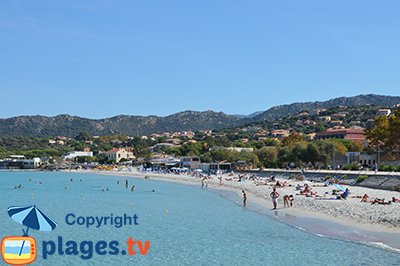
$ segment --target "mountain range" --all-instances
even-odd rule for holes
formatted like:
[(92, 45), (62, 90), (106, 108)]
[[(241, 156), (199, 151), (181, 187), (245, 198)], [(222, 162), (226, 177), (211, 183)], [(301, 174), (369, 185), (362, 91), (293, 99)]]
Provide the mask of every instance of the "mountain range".
[(132, 136), (147, 135), (154, 133), (182, 131), (189, 130), (195, 131), (202, 130), (220, 129), (238, 126), (250, 123), (274, 120), (298, 113), (298, 112), (320, 108), (330, 108), (340, 106), (375, 105), (386, 106), (390, 107), (400, 103), (400, 97), (396, 96), (388, 96), (369, 94), (350, 97), (342, 97), (333, 99), (326, 101), (295, 103), (286, 105), (275, 106), (263, 112), (256, 112), (248, 116), (230, 115), (221, 112), (207, 111), (203, 112), (193, 111), (185, 111), (163, 117), (155, 116), (143, 116), (123, 115), (102, 119), (91, 119), (68, 115), (58, 115), (53, 117), (41, 116), (21, 116), (3, 119), (0, 119), (0, 136), (20, 136), (41, 137), (56, 136), (60, 135), (70, 137), (74, 136), (83, 131), (93, 135), (108, 135), (123, 134)]

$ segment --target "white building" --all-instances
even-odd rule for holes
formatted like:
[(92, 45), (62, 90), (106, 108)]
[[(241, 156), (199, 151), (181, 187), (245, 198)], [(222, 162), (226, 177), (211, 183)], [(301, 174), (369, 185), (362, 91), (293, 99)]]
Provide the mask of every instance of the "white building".
[(215, 150), (226, 150), (238, 152), (243, 152), (241, 151), (248, 152), (253, 152), (254, 150), (254, 148), (248, 147), (223, 147), (218, 146), (210, 148), (210, 151)]
[(380, 116), (389, 116), (391, 114), (391, 110), (389, 109), (380, 109), (379, 111), (378, 109), (377, 115)]
[(91, 151), (73, 151), (75, 152), (71, 152), (68, 154), (63, 156), (63, 159), (66, 160), (73, 160), (77, 157), (91, 157), (93, 156), (93, 152)]
[(117, 163), (119, 162), (123, 159), (127, 160), (134, 159), (135, 157), (133, 153), (133, 152), (130, 151), (130, 149), (121, 148), (114, 148), (114, 149), (105, 153), (106, 156), (109, 161), (113, 161)]

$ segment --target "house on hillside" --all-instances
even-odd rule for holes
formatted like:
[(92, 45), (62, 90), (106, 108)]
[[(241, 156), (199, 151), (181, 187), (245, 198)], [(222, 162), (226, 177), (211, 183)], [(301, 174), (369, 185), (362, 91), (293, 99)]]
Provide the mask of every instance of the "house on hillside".
[(377, 113), (377, 116), (389, 116), (391, 113), (391, 109), (379, 109)]
[(271, 137), (278, 138), (282, 138), (287, 137), (291, 134), (290, 133), (288, 130), (284, 130), (282, 129), (280, 130), (275, 130), (271, 132)]
[(365, 144), (366, 140), (365, 130), (362, 128), (346, 128), (342, 129), (328, 129), (327, 131), (321, 132), (316, 133), (315, 139), (344, 139), (363, 144)]

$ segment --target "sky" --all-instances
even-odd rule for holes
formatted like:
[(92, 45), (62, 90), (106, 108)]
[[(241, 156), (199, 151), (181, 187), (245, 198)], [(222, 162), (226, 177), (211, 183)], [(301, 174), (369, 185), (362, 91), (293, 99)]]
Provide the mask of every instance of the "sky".
[(9, 0), (0, 2), (0, 117), (5, 118), (20, 115), (46, 115), (69, 114), (92, 118), (104, 118), (121, 114), (134, 115), (166, 115), (185, 110), (207, 110), (222, 111), (229, 114), (248, 114), (282, 104), (307, 101), (326, 100), (337, 97), (371, 93), (400, 96), (400, 1), (350, 0), (282, 0), (203, 0), (199, 1), (153, 0), (140, 1), (128, 0), (111, 1), (101, 0)]

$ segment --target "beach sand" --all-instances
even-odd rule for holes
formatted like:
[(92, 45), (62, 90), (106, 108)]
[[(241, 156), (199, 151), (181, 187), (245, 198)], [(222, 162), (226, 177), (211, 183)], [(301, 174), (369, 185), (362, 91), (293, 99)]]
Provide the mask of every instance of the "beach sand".
[[(276, 178), (281, 182), (286, 181), (290, 186), (276, 189), (280, 195), (278, 202), (278, 211), (290, 215), (322, 219), (339, 224), (370, 231), (393, 233), (400, 233), (400, 203), (393, 203), (389, 205), (384, 205), (365, 203), (360, 202), (360, 198), (353, 198), (356, 196), (369, 195), (370, 199), (379, 198), (383, 198), (387, 201), (393, 197), (400, 198), (400, 192), (389, 191), (353, 186), (344, 186), (350, 189), (351, 195), (345, 200), (333, 200), (336, 196), (331, 195), (332, 190), (337, 188), (332, 185), (324, 187), (322, 183), (310, 183), (312, 190), (323, 197), (319, 198), (307, 197), (298, 194), (295, 188), (297, 184), (305, 185), (303, 181), (299, 181)], [(249, 180), (242, 180), (242, 182), (232, 181), (225, 181), (233, 177), (225, 174), (217, 176), (223, 178), (223, 183), (221, 186), (219, 179), (213, 175), (211, 179), (207, 179), (208, 187), (214, 189), (235, 191), (241, 198), (241, 190), (245, 190), (247, 193), (248, 202), (254, 202), (268, 209), (272, 209), (272, 203), (269, 195), (272, 191), (273, 182), (266, 185), (256, 185), (256, 182)], [(163, 180), (168, 181), (201, 185), (202, 178), (184, 174), (169, 174), (150, 172), (141, 172), (131, 168), (131, 171), (108, 171), (74, 170), (75, 171), (118, 176), (139, 177)], [(283, 195), (294, 195), (293, 208), (283, 208)]]

